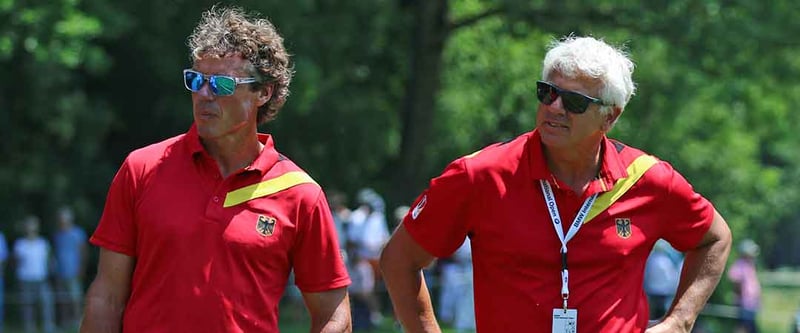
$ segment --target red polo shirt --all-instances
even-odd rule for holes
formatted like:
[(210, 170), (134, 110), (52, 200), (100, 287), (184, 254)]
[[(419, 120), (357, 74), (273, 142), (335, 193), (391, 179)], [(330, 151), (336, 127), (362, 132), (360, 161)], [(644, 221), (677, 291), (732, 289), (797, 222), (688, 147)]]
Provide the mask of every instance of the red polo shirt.
[(102, 218), (90, 241), (98, 246), (136, 258), (131, 287), (131, 294), (124, 313), (123, 332), (278, 332), (278, 303), (286, 287), (290, 271), (294, 268), (296, 285), (304, 292), (319, 292), (347, 286), (350, 281), (340, 256), (334, 224), (323, 191), (299, 167), (275, 151), (270, 135), (258, 135), (265, 148), (252, 164), (225, 178), (221, 177), (216, 162), (204, 151), (194, 126), (187, 133), (135, 151), (128, 156), (111, 184)]
[[(561, 244), (552, 224), (539, 183), (542, 178), (551, 183), (564, 227), (570, 225), (587, 196), (610, 190), (617, 180), (628, 176), (626, 167), (643, 152), (606, 138), (602, 142), (602, 163), (599, 176), (582, 196), (575, 195), (565, 184), (558, 182), (547, 168), (538, 132), (532, 131), (507, 142), (493, 145), (451, 163), (441, 175), (431, 181), (428, 189), (421, 194), (403, 223), (410, 234), (425, 250), (438, 257), (446, 257), (455, 251), (467, 236), (471, 238), (474, 270), (476, 320), (478, 332), (545, 332), (551, 330), (553, 309), (562, 307), (560, 274), (561, 266), (559, 251)], [(666, 162), (658, 161), (630, 189), (606, 210), (585, 223), (568, 245), (570, 307), (578, 310), (578, 330), (584, 332), (644, 332), (648, 319), (648, 307), (642, 285), (645, 262), (656, 240), (663, 237), (680, 250), (688, 250), (696, 246), (711, 225), (714, 209), (710, 202), (694, 191), (685, 179)]]

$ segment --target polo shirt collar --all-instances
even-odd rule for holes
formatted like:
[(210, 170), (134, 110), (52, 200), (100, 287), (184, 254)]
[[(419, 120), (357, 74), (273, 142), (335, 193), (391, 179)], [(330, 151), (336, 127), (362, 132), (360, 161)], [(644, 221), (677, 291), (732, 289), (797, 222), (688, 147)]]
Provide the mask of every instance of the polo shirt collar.
[[(602, 150), (600, 173), (600, 179), (606, 185), (605, 188), (610, 189), (615, 184), (618, 179), (627, 177), (626, 165), (622, 161), (618, 150), (618, 146), (604, 135), (601, 142)], [(526, 149), (528, 152), (531, 175), (534, 180), (550, 179), (552, 173), (547, 166), (542, 146), (541, 135), (538, 130), (534, 130), (528, 141)]]
[(259, 155), (248, 168), (248, 170), (258, 170), (262, 175), (272, 168), (272, 167), (282, 156), (278, 153), (274, 147), (274, 143), (271, 135), (267, 134), (258, 133), (258, 140), (265, 146)]
[[(263, 175), (281, 158), (280, 154), (276, 151), (271, 135), (267, 134), (258, 133), (258, 139), (264, 146), (263, 150), (250, 166), (244, 168), (246, 171), (253, 170), (257, 170)], [(198, 154), (208, 155), (200, 140), (196, 125), (193, 123), (186, 135), (186, 143), (192, 156), (196, 156)]]
[(186, 143), (190, 152), (193, 156), (198, 153), (203, 153), (205, 150), (200, 141), (199, 136), (197, 130), (196, 124), (193, 123), (189, 130), (186, 134)]

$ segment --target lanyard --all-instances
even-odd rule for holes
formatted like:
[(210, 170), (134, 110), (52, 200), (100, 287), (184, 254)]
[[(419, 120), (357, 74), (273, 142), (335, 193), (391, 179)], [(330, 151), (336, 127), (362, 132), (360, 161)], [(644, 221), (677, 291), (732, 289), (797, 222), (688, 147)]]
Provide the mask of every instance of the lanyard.
[(567, 244), (577, 233), (583, 224), (586, 217), (598, 194), (594, 194), (586, 199), (568, 230), (566, 235), (564, 235), (560, 216), (551, 186), (546, 180), (540, 180), (540, 184), (549, 213), (554, 227), (562, 245), (560, 250), (562, 263), (561, 278), (562, 285), (561, 292), (563, 302), (564, 310), (567, 310), (567, 300), (569, 297), (568, 283), (569, 277), (567, 266)]

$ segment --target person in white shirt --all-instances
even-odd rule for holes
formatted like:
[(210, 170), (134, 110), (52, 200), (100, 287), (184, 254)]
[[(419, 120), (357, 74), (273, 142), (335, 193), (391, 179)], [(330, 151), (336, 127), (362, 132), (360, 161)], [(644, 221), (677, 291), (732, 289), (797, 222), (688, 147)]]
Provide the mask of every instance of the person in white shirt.
[(16, 267), (16, 276), (20, 290), (20, 299), (23, 324), (26, 332), (37, 332), (34, 311), (35, 306), (38, 302), (41, 311), (42, 329), (46, 332), (55, 332), (54, 317), (54, 307), (52, 290), (48, 282), (50, 255), (50, 246), (47, 240), (39, 235), (39, 219), (34, 216), (28, 216), (23, 221), (22, 225), (24, 232), (24, 237), (17, 239), (14, 244), (13, 251)]
[(351, 258), (357, 257), (361, 260), (368, 262), (372, 268), (374, 280), (372, 284), (372, 291), (364, 291), (363, 295), (369, 309), (372, 323), (377, 326), (382, 320), (382, 316), (380, 308), (380, 301), (374, 289), (382, 281), (378, 265), (381, 251), (389, 237), (388, 224), (386, 219), (385, 204), (383, 198), (371, 188), (364, 188), (357, 193), (357, 201), (359, 205), (350, 215), (347, 238), (349, 243), (348, 251)]
[(473, 275), (471, 242), (468, 238), (455, 252), (448, 260), (440, 261), (441, 283), (441, 290), (438, 313), (440, 319), (449, 324), (459, 332), (475, 331), (475, 326), (473, 281)]
[(361, 256), (371, 261), (378, 261), (382, 249), (389, 237), (388, 225), (385, 214), (385, 205), (383, 200), (378, 193), (368, 187), (359, 191), (357, 198), (359, 205), (350, 215), (350, 227), (348, 231), (349, 241), (355, 243), (358, 251), (360, 252)]

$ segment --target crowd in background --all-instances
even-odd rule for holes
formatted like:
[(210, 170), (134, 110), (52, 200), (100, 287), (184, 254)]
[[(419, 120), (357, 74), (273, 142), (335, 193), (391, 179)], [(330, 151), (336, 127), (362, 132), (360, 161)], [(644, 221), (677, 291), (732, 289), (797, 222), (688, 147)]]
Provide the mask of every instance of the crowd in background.
[[(0, 271), (9, 270), (15, 281), (3, 281), (4, 274), (0, 274), (0, 333), (3, 329), (3, 313), (9, 311), (7, 305), (15, 305), (24, 332), (54, 332), (59, 328), (71, 330), (77, 327), (80, 318), (87, 259), (87, 237), (85, 231), (75, 225), (73, 210), (65, 206), (53, 214), (56, 222), (52, 233), (48, 239), (42, 233), (43, 226), (39, 217), (31, 215), (16, 224), (22, 234), (11, 242), (0, 228)], [(346, 194), (332, 190), (328, 196), (342, 251), (352, 282), (349, 288), (354, 331), (368, 332), (379, 326), (392, 315), (391, 305), (377, 265), (381, 250), (393, 229), (400, 223), (409, 210), (409, 206), (399, 206), (388, 212), (384, 199), (373, 189), (365, 188), (357, 192), (351, 207)], [(471, 248), (467, 240), (451, 257), (437, 260), (423, 272), (430, 292), (435, 301), (437, 317), (446, 326), (461, 332), (475, 331), (473, 304)], [(661, 239), (656, 243), (646, 264), (644, 285), (651, 311), (651, 320), (657, 320), (665, 315), (674, 297), (682, 267), (683, 255)], [(756, 332), (755, 320), (760, 308), (760, 288), (755, 262), (760, 249), (753, 240), (745, 239), (736, 247), (738, 258), (729, 268), (727, 276), (734, 286), (735, 304), (739, 310), (738, 332)], [(285, 299), (289, 303), (301, 304), (300, 293), (290, 286)], [(800, 310), (793, 320), (793, 333), (800, 333)], [(287, 311), (292, 316), (303, 310), (301, 306)]]
[[(394, 320), (390, 301), (378, 267), (378, 260), (382, 249), (389, 238), (391, 231), (399, 225), (409, 210), (409, 206), (400, 206), (389, 210), (381, 194), (370, 188), (363, 188), (357, 192), (352, 201), (344, 193), (337, 191), (328, 191), (328, 199), (339, 238), (339, 242), (352, 283), (348, 289), (350, 296), (354, 332), (368, 332), (374, 330), (385, 322)], [(468, 240), (451, 257), (437, 260), (423, 271), (429, 290), (437, 303), (437, 313), (440, 323), (459, 332), (474, 332), (475, 325), (473, 302), (471, 252)], [(290, 317), (297, 317), (296, 313), (303, 311), (299, 292), (296, 287), (290, 286), (284, 299), (289, 305), (285, 310)], [(400, 324), (394, 323), (398, 330)]]
[[(761, 248), (751, 239), (742, 239), (736, 247), (736, 260), (727, 268), (727, 279), (733, 285), (734, 299), (734, 306), (737, 312), (736, 317), (735, 333), (755, 333), (759, 332), (756, 319), (761, 308), (761, 286), (757, 274), (756, 260)], [(646, 263), (644, 283), (644, 290), (647, 295), (650, 311), (650, 320), (658, 320), (666, 314), (676, 293), (683, 263), (683, 255), (664, 240), (659, 240), (655, 245)], [(800, 308), (792, 320), (791, 333), (800, 333)], [(696, 324), (694, 332), (706, 332), (704, 324), (701, 322)]]
[[(330, 195), (330, 204), (339, 235), (339, 241), (346, 258), (346, 263), (352, 282), (350, 288), (353, 328), (358, 331), (368, 331), (383, 322), (383, 315), (391, 306), (385, 291), (378, 265), (381, 250), (389, 238), (390, 231), (400, 224), (410, 208), (407, 206), (397, 207), (388, 214), (385, 203), (381, 195), (371, 188), (365, 188), (358, 191), (355, 200), (355, 208), (351, 210), (343, 193), (334, 191)], [(449, 258), (434, 262), (425, 272), (429, 289), (437, 295), (439, 320), (445, 325), (453, 327), (459, 332), (474, 331), (475, 325), (473, 306), (471, 253), (468, 240), (460, 249)], [(387, 222), (387, 216), (392, 220)]]
[[(42, 223), (39, 217), (32, 215), (27, 216), (16, 225), (20, 228), (21, 235), (12, 242), (6, 239), (4, 230), (0, 230), (0, 302), (0, 332), (4, 326), (3, 319), (7, 304), (15, 304), (24, 332), (54, 332), (59, 328), (70, 330), (77, 328), (80, 319), (83, 288), (83, 277), (87, 262), (87, 244), (86, 233), (74, 223), (74, 214), (70, 207), (62, 207), (54, 215), (56, 221), (52, 235), (49, 239), (42, 235)], [(6, 266), (13, 271), (14, 282), (6, 284), (3, 278)], [(6, 285), (15, 286), (4, 291)]]

